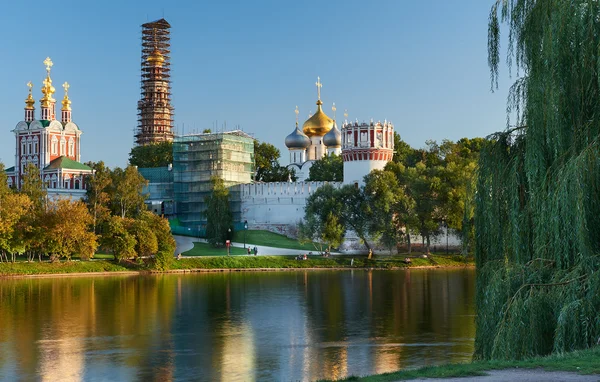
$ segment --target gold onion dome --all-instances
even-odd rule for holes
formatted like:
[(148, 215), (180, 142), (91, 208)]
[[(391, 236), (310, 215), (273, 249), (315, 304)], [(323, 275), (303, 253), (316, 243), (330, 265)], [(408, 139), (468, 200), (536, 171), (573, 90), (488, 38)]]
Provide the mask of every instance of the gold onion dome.
[(328, 147), (341, 147), (341, 133), (337, 126), (334, 119), (333, 126), (333, 128), (326, 134), (325, 135), (323, 139), (323, 143)]
[(310, 146), (310, 138), (305, 134), (298, 128), (298, 124), (296, 121), (296, 127), (294, 131), (285, 138), (285, 145), (290, 149), (304, 149)]
[(317, 104), (317, 110), (314, 115), (304, 122), (303, 127), (303, 131), (308, 137), (319, 136), (323, 136), (329, 132), (333, 127), (333, 120), (326, 115), (322, 110), (322, 103), (319, 99), (316, 104)]
[(30, 81), (27, 85), (29, 89), (28, 97), (27, 97), (25, 101), (27, 110), (28, 109), (34, 109), (35, 100), (34, 99), (32, 95), (32, 86), (33, 86), (31, 82)]
[(63, 85), (64, 90), (65, 92), (63, 100), (61, 101), (62, 105), (62, 111), (70, 111), (71, 109), (70, 104), (72, 103), (71, 102), (68, 96), (68, 90), (70, 87), (70, 86), (66, 81)]
[(162, 66), (162, 65), (165, 60), (165, 59), (161, 52), (156, 48), (155, 48), (152, 53), (148, 56), (147, 61), (156, 65), (157, 66)]

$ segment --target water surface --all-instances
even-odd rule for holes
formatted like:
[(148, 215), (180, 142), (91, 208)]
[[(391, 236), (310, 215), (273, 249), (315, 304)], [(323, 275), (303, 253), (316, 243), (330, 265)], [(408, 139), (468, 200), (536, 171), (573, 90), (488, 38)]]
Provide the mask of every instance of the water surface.
[(310, 380), (369, 374), (470, 359), (473, 350), (474, 324), (474, 269), (426, 269), (403, 271), (316, 271), (247, 273), (214, 273), (179, 275), (53, 278), (0, 280), (0, 380), (40, 380), (57, 381), (80, 380), (157, 381), (176, 380), (225, 381)]

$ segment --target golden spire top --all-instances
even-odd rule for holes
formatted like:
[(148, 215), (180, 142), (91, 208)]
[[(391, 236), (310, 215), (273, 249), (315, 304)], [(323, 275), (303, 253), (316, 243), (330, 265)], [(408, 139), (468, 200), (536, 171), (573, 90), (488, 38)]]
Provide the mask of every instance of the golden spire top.
[(332, 108), (332, 112), (333, 110), (334, 118), (333, 118), (335, 121), (336, 117), (336, 111), (337, 109), (335, 105), (335, 103), (334, 101)]
[(50, 107), (50, 103), (55, 101), (52, 96), (56, 90), (52, 85), (52, 80), (50, 76), (50, 72), (53, 65), (53, 63), (49, 56), (43, 62), (46, 68), (47, 75), (43, 82), (42, 90), (43, 96), (40, 101), (42, 106), (46, 108)]
[(296, 126), (298, 126), (299, 111), (298, 106), (296, 106), (295, 111), (294, 111), (296, 115)]
[(154, 49), (149, 56), (148, 55), (147, 61), (153, 64), (158, 67), (162, 67), (164, 61), (165, 61), (164, 57), (158, 48), (157, 44), (158, 40), (157, 39), (156, 28), (154, 28), (153, 31), (154, 45)]
[(70, 105), (71, 103), (70, 99), (68, 97), (68, 90), (70, 87), (70, 86), (66, 81), (62, 86), (65, 92), (64, 97), (62, 101), (62, 111), (70, 111), (71, 109)]
[(35, 100), (33, 98), (32, 93), (32, 89), (33, 85), (31, 81), (30, 80), (27, 84), (28, 88), (28, 96), (26, 100), (25, 101), (27, 110), (28, 109), (34, 109)]
[(322, 100), (321, 99), (321, 90), (322, 84), (320, 80), (320, 77), (318, 77), (318, 79), (316, 83), (315, 84), (317, 88), (318, 96), (318, 101)]
[(50, 72), (53, 65), (53, 63), (49, 56), (43, 62), (46, 67), (47, 74), (48, 78), (50, 76)]

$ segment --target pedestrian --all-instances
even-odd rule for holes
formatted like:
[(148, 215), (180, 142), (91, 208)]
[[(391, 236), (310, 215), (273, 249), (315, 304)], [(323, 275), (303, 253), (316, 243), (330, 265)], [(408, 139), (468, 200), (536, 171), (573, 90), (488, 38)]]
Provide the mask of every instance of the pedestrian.
[(257, 254), (258, 250), (256, 246), (253, 248), (254, 255), (257, 256)]

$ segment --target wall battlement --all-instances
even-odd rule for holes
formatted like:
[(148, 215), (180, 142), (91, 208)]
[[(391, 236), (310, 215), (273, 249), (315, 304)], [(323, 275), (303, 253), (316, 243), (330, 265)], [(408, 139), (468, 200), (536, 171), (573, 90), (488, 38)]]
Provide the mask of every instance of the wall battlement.
[(262, 183), (244, 184), (240, 185), (241, 189), (241, 196), (242, 200), (247, 200), (253, 198), (258, 198), (289, 197), (306, 198), (317, 189), (327, 184), (331, 185), (335, 188), (339, 188), (343, 185), (342, 182), (270, 182), (268, 183)]

